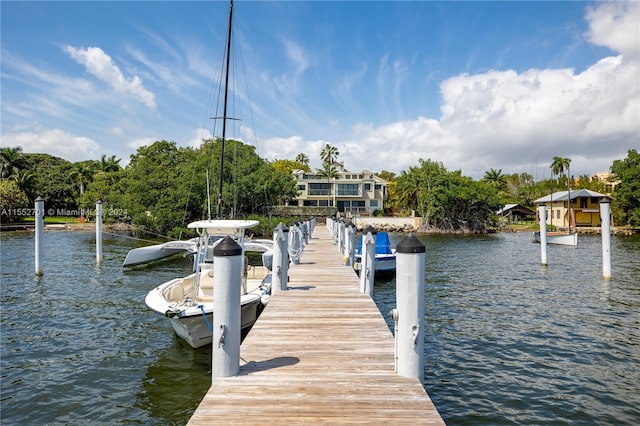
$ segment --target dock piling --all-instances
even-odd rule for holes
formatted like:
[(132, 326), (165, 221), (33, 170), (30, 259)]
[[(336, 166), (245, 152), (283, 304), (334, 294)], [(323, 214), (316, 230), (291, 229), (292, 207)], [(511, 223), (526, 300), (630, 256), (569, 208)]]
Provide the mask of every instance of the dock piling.
[(213, 322), (212, 367), (212, 383), (218, 378), (235, 376), (239, 373), (240, 363), (241, 317), (240, 305), (241, 283), (241, 271), (244, 263), (242, 257), (242, 249), (231, 237), (227, 236), (214, 248), (214, 283)]
[(542, 265), (546, 266), (548, 265), (547, 250), (547, 240), (546, 217), (546, 205), (541, 205), (538, 209), (539, 213), (540, 231), (541, 260)]
[(287, 290), (288, 278), (288, 267), (289, 263), (288, 248), (288, 237), (289, 229), (281, 221), (274, 230), (274, 234), (273, 238), (274, 244), (273, 256), (272, 287), (273, 294), (280, 290)]
[(35, 201), (35, 270), (35, 276), (43, 276), (43, 271), (42, 256), (43, 254), (42, 245), (44, 225), (44, 200), (39, 196)]
[(414, 235), (409, 235), (396, 246), (397, 259), (396, 280), (396, 299), (397, 307), (395, 311), (397, 360), (396, 370), (401, 376), (419, 379), (422, 384), (424, 377), (424, 311), (425, 247)]
[(360, 280), (360, 291), (373, 297), (373, 292), (375, 272), (375, 262), (376, 240), (377, 231), (372, 226), (368, 226), (363, 230), (362, 237), (362, 250), (361, 257)]
[(611, 228), (610, 205), (610, 200), (606, 198), (603, 198), (600, 203), (601, 228), (602, 246), (603, 277), (609, 280), (612, 276), (611, 263)]
[(102, 261), (102, 201), (98, 200), (96, 204), (96, 261), (99, 265)]
[(356, 232), (354, 224), (350, 221), (345, 224), (345, 228), (346, 236), (345, 238), (346, 242), (345, 254), (344, 255), (346, 265), (353, 267), (354, 263), (355, 245), (355, 240)]

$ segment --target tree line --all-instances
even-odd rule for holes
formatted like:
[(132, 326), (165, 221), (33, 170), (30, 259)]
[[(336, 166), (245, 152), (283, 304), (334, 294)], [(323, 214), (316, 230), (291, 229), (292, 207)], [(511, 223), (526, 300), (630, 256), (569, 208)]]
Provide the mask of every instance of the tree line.
[[(107, 221), (127, 222), (159, 234), (177, 236), (190, 221), (210, 217), (217, 209), (208, 202), (217, 198), (221, 143), (218, 138), (203, 141), (199, 148), (178, 147), (175, 142), (161, 141), (139, 148), (124, 168), (115, 156), (73, 163), (47, 154), (25, 154), (20, 147), (4, 147), (0, 149), (0, 208), (3, 222), (20, 219), (4, 213), (32, 206), (36, 197), (41, 196), (50, 208), (71, 210), (84, 209), (91, 211), (98, 200), (102, 200)], [(569, 174), (570, 158), (554, 157), (551, 167), (552, 178), (535, 182), (530, 174), (503, 174), (501, 169), (489, 169), (480, 181), (463, 176), (461, 171), (449, 171), (441, 162), (420, 159), (417, 164), (397, 175), (384, 170), (376, 174), (389, 182), (387, 208), (401, 215), (418, 214), (429, 228), (451, 231), (483, 232), (496, 219), (495, 212), (504, 205), (512, 203), (532, 206), (534, 200), (551, 192), (568, 188), (586, 188), (605, 193), (605, 182), (593, 181), (586, 176), (575, 178)], [(268, 216), (271, 207), (285, 204), (296, 197), (298, 193), (292, 170), (299, 169), (310, 171), (308, 155), (301, 153), (293, 160), (267, 161), (256, 154), (255, 147), (229, 139), (225, 144), (222, 197), (223, 217)], [(636, 150), (629, 150), (627, 158), (614, 161), (611, 167), (612, 179), (621, 181), (615, 188), (613, 206), (616, 223), (640, 226), (640, 156)], [(321, 152), (322, 167), (315, 173), (329, 180), (338, 178), (337, 161), (340, 154), (335, 146), (327, 144)], [(211, 184), (207, 186), (207, 173)]]

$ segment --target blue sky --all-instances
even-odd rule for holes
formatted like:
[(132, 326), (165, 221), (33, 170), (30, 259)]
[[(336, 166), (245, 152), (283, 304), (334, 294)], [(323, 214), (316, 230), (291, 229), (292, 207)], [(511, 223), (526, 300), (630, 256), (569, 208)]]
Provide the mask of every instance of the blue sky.
[[(479, 178), (492, 167), (507, 173), (529, 172), (537, 179), (550, 177), (549, 164), (554, 156), (570, 157), (572, 175), (607, 171), (613, 160), (626, 157), (628, 149), (640, 149), (640, 2), (475, 2), (236, 1), (231, 115), (240, 120), (231, 122), (227, 136), (251, 143), (265, 159), (294, 159), (298, 153), (308, 154), (313, 168), (321, 167), (319, 153), (327, 143), (337, 146), (346, 169), (400, 172), (418, 164), (419, 158), (442, 162), (450, 170), (462, 170), (462, 174)], [(229, 2), (154, 2), (25, 2), (1, 1), (1, 146), (21, 146), (25, 152), (45, 152), (74, 161), (116, 155), (124, 166), (138, 147), (162, 139), (175, 141), (179, 146), (197, 146), (203, 137), (220, 136), (221, 126), (209, 118), (215, 116)]]

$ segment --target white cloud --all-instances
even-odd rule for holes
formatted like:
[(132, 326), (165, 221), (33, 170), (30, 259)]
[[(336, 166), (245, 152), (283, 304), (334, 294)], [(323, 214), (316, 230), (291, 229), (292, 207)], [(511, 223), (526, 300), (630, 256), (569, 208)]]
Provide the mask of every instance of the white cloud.
[(95, 141), (89, 138), (74, 135), (59, 129), (36, 129), (35, 131), (27, 132), (7, 133), (2, 135), (2, 142), (4, 146), (21, 146), (24, 153), (47, 153), (74, 162), (99, 158), (100, 146)]
[(127, 79), (113, 61), (111, 57), (98, 47), (80, 48), (76, 48), (72, 46), (66, 46), (65, 51), (75, 60), (86, 67), (87, 71), (108, 84), (119, 93), (134, 97), (150, 108), (155, 108), (156, 106), (154, 94), (146, 89), (140, 77), (136, 76)]
[(152, 137), (147, 137), (145, 138), (139, 138), (131, 140), (126, 143), (126, 146), (134, 151), (143, 146), (148, 146), (159, 140), (158, 138)]
[(640, 2), (634, 1), (622, 1), (600, 4), (596, 6), (587, 8), (586, 17), (590, 27), (587, 36), (588, 40), (594, 44), (608, 47), (617, 52), (621, 53), (625, 59), (639, 59), (640, 53)]
[(202, 128), (191, 130), (191, 134), (186, 144), (188, 146), (193, 148), (197, 148), (201, 146), (203, 140), (210, 139), (214, 139), (211, 133), (208, 129)]

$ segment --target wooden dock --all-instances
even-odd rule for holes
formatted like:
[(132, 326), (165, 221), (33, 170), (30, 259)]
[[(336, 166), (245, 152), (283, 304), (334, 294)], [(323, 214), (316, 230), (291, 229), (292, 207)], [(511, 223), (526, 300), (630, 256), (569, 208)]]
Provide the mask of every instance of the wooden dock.
[(190, 420), (188, 425), (223, 424), (292, 424), (315, 423), (350, 424), (378, 424), (382, 423), (444, 425), (443, 421), (419, 380), (401, 377), (394, 372), (394, 338), (373, 300), (366, 294), (359, 293), (359, 279), (351, 267), (344, 266), (342, 256), (331, 242), (329, 230), (319, 223), (309, 244), (305, 248), (300, 264), (289, 266), (289, 290), (277, 292), (241, 346), (240, 374), (235, 377), (216, 379)]

